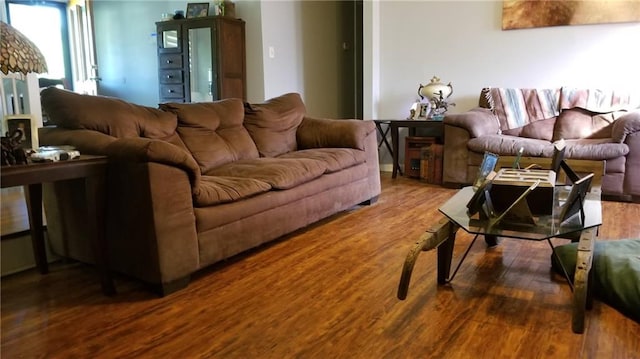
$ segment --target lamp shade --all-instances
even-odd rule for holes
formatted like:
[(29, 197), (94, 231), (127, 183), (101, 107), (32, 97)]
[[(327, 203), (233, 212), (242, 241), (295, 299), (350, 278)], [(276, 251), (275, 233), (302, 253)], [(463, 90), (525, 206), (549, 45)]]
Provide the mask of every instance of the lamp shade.
[(10, 25), (0, 21), (0, 69), (6, 76), (9, 72), (18, 73), (22, 73), (25, 75), (30, 72), (41, 73), (47, 72), (47, 65), (43, 55), (34, 43), (16, 29)]

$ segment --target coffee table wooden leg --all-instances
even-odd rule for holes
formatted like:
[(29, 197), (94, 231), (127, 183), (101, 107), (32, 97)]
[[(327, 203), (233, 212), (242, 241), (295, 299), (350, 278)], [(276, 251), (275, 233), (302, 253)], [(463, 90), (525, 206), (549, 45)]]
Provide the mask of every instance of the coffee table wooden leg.
[(451, 266), (453, 254), (453, 250), (455, 242), (455, 233), (451, 233), (442, 244), (438, 247), (437, 256), (437, 280), (439, 285), (446, 284), (450, 275)]
[(27, 205), (30, 228), (30, 233), (32, 242), (33, 252), (38, 270), (42, 274), (48, 273), (48, 266), (45, 248), (43, 229), (42, 200), (42, 185), (38, 182), (37, 184), (24, 185), (24, 193)]
[(591, 274), (593, 255), (596, 237), (596, 228), (591, 228), (583, 231), (578, 244), (574, 285), (573, 302), (572, 325), (573, 332), (580, 333), (584, 332), (585, 313), (586, 309), (591, 307), (591, 291), (589, 287), (589, 281)]
[(485, 243), (486, 243), (488, 247), (493, 247), (498, 245), (498, 237), (494, 235), (490, 235), (486, 234), (484, 235)]
[(443, 218), (435, 225), (424, 232), (409, 252), (405, 260), (398, 289), (397, 295), (399, 299), (404, 300), (407, 296), (411, 275), (418, 256), (422, 251), (428, 251), (438, 247), (447, 240), (451, 232), (452, 225), (447, 218)]

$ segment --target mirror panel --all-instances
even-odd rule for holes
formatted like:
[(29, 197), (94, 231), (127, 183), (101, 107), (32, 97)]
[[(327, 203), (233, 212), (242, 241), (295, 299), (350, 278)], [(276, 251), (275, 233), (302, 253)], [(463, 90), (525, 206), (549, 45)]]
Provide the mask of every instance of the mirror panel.
[(206, 102), (213, 101), (212, 86), (212, 50), (211, 46), (212, 42), (210, 28), (191, 28), (188, 33), (189, 45), (189, 58), (191, 102)]
[(169, 48), (178, 48), (178, 30), (174, 29), (172, 30), (166, 30), (162, 32), (162, 47), (166, 49)]

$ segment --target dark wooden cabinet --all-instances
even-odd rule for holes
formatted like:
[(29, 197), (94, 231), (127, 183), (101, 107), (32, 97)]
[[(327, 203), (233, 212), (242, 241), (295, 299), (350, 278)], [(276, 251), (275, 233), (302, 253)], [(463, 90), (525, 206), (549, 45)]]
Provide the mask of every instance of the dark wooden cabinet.
[(219, 16), (208, 16), (199, 18), (163, 21), (156, 23), (157, 29), (159, 88), (159, 102), (198, 102), (213, 101), (225, 98), (246, 98), (245, 22), (241, 19)]

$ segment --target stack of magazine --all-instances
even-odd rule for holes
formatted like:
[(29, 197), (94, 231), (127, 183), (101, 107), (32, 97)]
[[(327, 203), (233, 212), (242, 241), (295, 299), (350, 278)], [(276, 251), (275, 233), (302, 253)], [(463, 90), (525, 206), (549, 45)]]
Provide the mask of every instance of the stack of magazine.
[(74, 148), (76, 147), (63, 145), (64, 146), (44, 146), (40, 147), (33, 152), (30, 157), (32, 162), (55, 162), (60, 161), (71, 160), (80, 157), (80, 152)]

